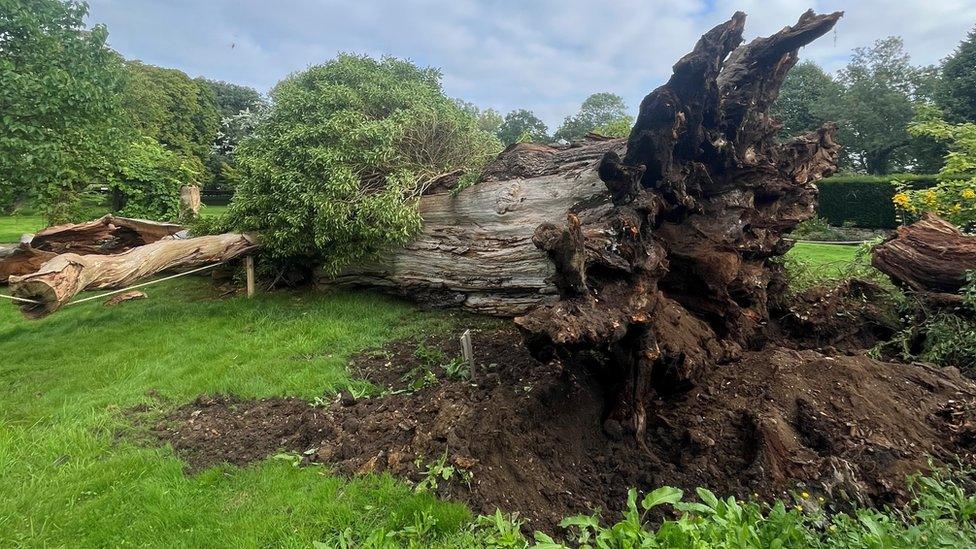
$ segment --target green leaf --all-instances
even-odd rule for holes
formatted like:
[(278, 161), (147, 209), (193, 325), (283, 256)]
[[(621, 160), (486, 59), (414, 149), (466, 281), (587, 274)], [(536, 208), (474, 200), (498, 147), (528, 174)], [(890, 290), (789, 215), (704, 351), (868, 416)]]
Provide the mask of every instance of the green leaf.
[(668, 486), (663, 486), (651, 492), (645, 496), (642, 502), (642, 509), (648, 510), (659, 505), (666, 504), (674, 504), (680, 501), (683, 495), (683, 491), (679, 489)]

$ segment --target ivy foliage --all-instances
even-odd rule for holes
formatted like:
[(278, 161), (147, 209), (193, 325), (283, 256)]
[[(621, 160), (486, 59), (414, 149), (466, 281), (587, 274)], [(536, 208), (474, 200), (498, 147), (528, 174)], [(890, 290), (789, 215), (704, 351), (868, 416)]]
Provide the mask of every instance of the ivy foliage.
[(424, 189), (441, 175), (463, 170), (473, 171), (501, 148), (495, 137), (479, 128), (476, 119), (443, 94), (439, 71), (389, 57), (378, 60), (369, 57), (344, 54), (329, 62), (289, 77), (272, 89), (273, 106), (250, 139), (245, 140), (236, 151), (242, 178), (230, 207), (228, 222), (238, 229), (261, 232), (265, 250), (274, 263), (284, 267), (322, 265), (333, 274), (352, 261), (364, 259), (389, 246), (403, 244), (422, 226), (417, 204)]
[(87, 5), (81, 2), (56, 0), (0, 0), (0, 175), (0, 208), (7, 208), (17, 201), (40, 200), (50, 218), (57, 222), (71, 215), (71, 206), (79, 202), (78, 197), (87, 185), (106, 180), (116, 154), (124, 140), (120, 94), (124, 81), (121, 59), (106, 46), (107, 30), (99, 24), (86, 30)]

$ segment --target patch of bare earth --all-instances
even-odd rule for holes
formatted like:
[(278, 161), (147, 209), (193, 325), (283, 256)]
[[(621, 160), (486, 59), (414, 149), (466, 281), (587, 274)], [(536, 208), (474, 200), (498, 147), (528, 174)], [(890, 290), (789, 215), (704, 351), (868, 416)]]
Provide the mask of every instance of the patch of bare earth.
[[(928, 456), (947, 462), (972, 459), (976, 446), (976, 388), (953, 369), (879, 362), (863, 355), (826, 356), (816, 351), (774, 347), (746, 354), (740, 362), (715, 367), (695, 389), (654, 402), (645, 439), (639, 442), (603, 427), (604, 393), (590, 373), (535, 361), (526, 351), (515, 329), (503, 326), (474, 333), (477, 368), (474, 382), (447, 378), (439, 369), (437, 382), (413, 392), (363, 399), (343, 395), (322, 408), (298, 399), (240, 400), (229, 396), (204, 397), (175, 411), (155, 426), (152, 434), (172, 446), (194, 471), (223, 461), (241, 466), (284, 449), (304, 454), (307, 461), (326, 463), (349, 475), (387, 471), (415, 482), (421, 480), (424, 466), (446, 454), (449, 462), (472, 473), (469, 484), (458, 476), (438, 486), (439, 495), (468, 503), (476, 512), (517, 511), (531, 520), (532, 528), (550, 529), (564, 516), (600, 508), (612, 514), (619, 510), (630, 487), (647, 490), (666, 484), (689, 489), (704, 485), (720, 493), (774, 497), (797, 487), (827, 497), (833, 505), (892, 503), (905, 498), (905, 475), (926, 469)], [(350, 370), (382, 387), (402, 390), (423, 363), (416, 355), (416, 342), (400, 341), (385, 350), (357, 356)], [(458, 355), (457, 332), (427, 343), (451, 357)]]

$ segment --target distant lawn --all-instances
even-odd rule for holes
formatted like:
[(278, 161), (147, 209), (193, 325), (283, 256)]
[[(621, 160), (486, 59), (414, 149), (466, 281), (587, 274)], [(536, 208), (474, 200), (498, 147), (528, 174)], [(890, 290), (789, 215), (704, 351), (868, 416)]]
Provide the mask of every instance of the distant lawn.
[(25, 215), (23, 216), (0, 216), (0, 243), (18, 243), (23, 233), (32, 233), (44, 227), (45, 223), (43, 217), (38, 215)]
[(847, 266), (854, 260), (858, 247), (856, 246), (828, 244), (797, 243), (788, 255), (802, 265), (817, 270), (826, 277), (838, 276), (842, 274)]
[[(14, 243), (18, 242), (23, 234), (36, 232), (38, 230), (47, 226), (47, 224), (43, 217), (39, 215), (16, 215), (14, 216), (0, 216), (0, 244), (7, 243)], [(201, 215), (204, 217), (216, 217), (224, 214), (227, 210), (228, 206), (224, 205), (220, 206), (211, 206), (203, 205), (201, 209)], [(101, 214), (96, 215), (94, 213), (92, 219), (96, 218)]]

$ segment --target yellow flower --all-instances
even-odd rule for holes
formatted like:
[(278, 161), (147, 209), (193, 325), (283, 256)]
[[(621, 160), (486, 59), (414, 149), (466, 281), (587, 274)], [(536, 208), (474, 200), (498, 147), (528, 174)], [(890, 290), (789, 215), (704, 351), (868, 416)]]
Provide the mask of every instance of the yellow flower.
[(905, 193), (899, 192), (901, 193), (894, 194), (893, 201), (897, 206), (905, 208), (910, 202), (909, 196)]
[(965, 199), (970, 200), (976, 199), (976, 190), (974, 190), (970, 188), (966, 188), (961, 192), (961, 196)]
[(807, 492), (805, 491), (801, 493), (801, 497), (805, 499), (808, 499), (810, 496), (811, 495)]
[(950, 209), (952, 213), (957, 213), (962, 210), (962, 208), (961, 204), (957, 203), (956, 203)]
[(922, 192), (922, 200), (926, 205), (931, 206), (935, 206), (937, 202), (938, 198), (937, 192), (931, 189)]

